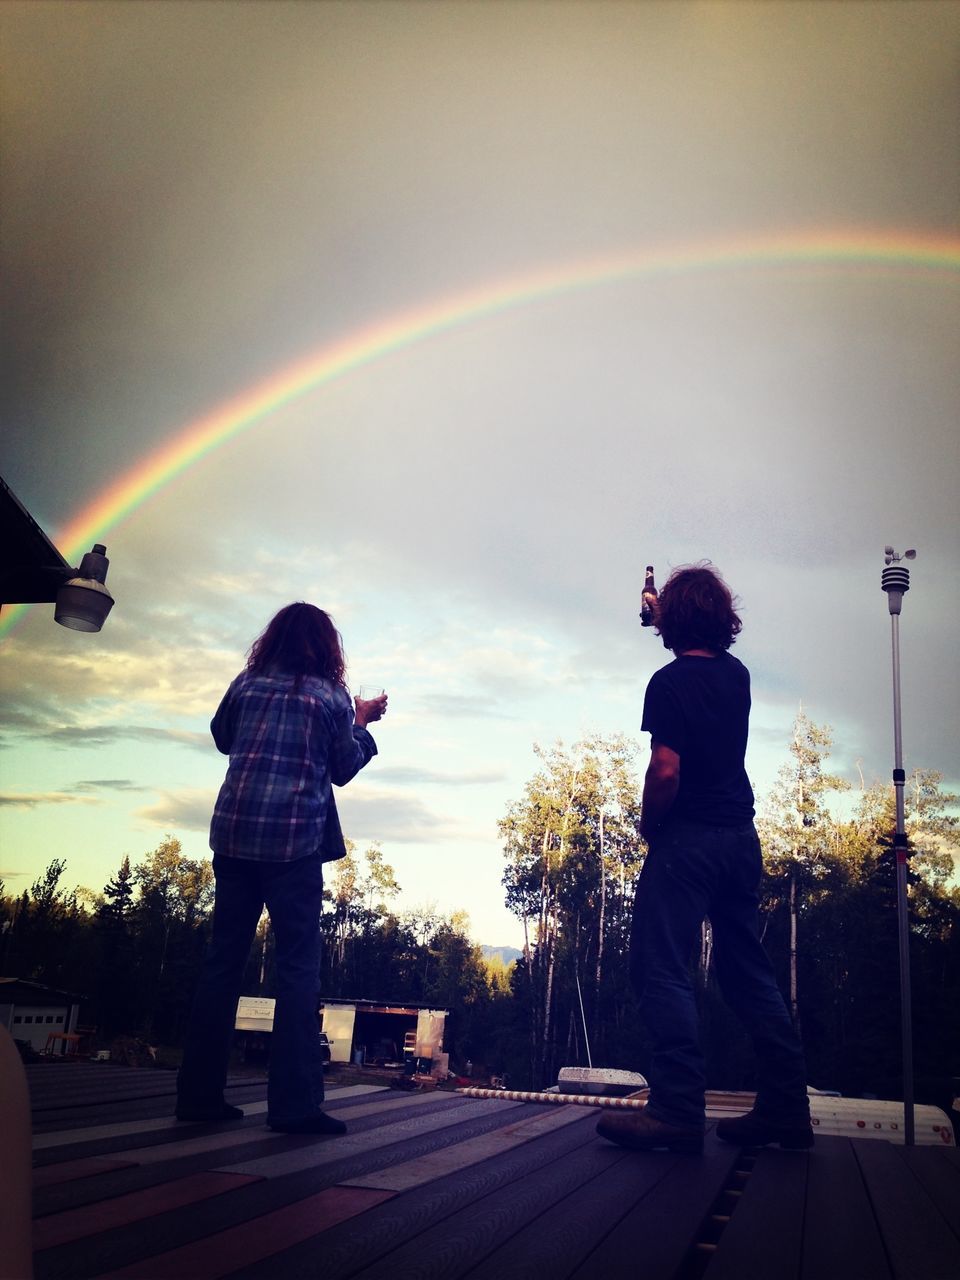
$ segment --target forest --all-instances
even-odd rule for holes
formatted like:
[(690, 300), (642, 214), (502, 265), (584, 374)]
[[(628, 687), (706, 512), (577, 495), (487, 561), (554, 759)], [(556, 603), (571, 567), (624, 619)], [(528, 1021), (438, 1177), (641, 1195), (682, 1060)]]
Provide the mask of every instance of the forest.
[[(523, 925), (525, 944), (520, 959), (508, 966), (471, 941), (466, 912), (443, 916), (428, 906), (396, 911), (400, 885), (377, 844), (329, 866), (322, 922), (325, 946), (320, 986), (323, 995), (429, 1004), (450, 1009), (446, 1044), (453, 1068), (506, 1075), (514, 1088), (553, 1084), (560, 1066), (587, 1064), (643, 1070), (648, 1050), (627, 973), (631, 907), (642, 864), (640, 747), (626, 737), (599, 738), (535, 749), (534, 773), (500, 820), (505, 903)], [(758, 825), (764, 852), (762, 934), (792, 1016), (804, 1039), (810, 1084), (852, 1096), (902, 1097), (893, 787), (882, 783), (853, 785), (827, 771), (832, 733), (799, 714), (786, 763), (769, 795), (758, 797)], [(163, 1061), (175, 1060), (210, 924), (215, 884), (210, 861), (186, 858), (176, 837), (169, 836), (134, 865), (127, 856), (101, 891), (65, 887), (67, 860), (56, 856), (29, 889), (15, 896), (0, 887), (0, 973), (84, 994), (82, 1022), (95, 1028), (98, 1045), (138, 1037), (164, 1048)], [(910, 909), (915, 1092), (917, 1101), (948, 1107), (960, 1069), (960, 920), (958, 797), (944, 790), (940, 773), (919, 769), (907, 781), (905, 797), (910, 853)], [(709, 1085), (718, 1089), (749, 1089), (753, 1086), (750, 1046), (715, 988), (709, 920), (690, 963), (699, 1000)], [(262, 917), (243, 984), (246, 994), (273, 995), (273, 950), (269, 919)]]

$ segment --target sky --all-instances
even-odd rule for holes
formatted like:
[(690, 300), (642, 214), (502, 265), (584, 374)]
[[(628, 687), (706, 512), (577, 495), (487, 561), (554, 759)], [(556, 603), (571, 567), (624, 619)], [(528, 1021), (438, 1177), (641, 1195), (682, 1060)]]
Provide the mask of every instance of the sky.
[(742, 600), (744, 628), (734, 652), (751, 668), (754, 702), (748, 770), (761, 797), (785, 762), (797, 709), (834, 730), (833, 768), (851, 780), (889, 778), (893, 763), (890, 621), (880, 583), (884, 545), (918, 548), (900, 625), (905, 768), (937, 768), (959, 790), (957, 633), (960, 205), (959, 4), (945, 3), (343, 3), (6, 1), (0, 6), (3, 371), (0, 472), (72, 564), (95, 540), (106, 543), (115, 609), (96, 637), (54, 626), (50, 604), (0, 614), (0, 876), (19, 893), (57, 856), (67, 859), (64, 883), (100, 891), (128, 853), (134, 862), (172, 833), (191, 857), (207, 856), (208, 817), (225, 768), (209, 737), (209, 718), (275, 609), (304, 598), (330, 611), (343, 634), (351, 686), (380, 685), (391, 695), (374, 762), (338, 796), (345, 832), (363, 849), (378, 840), (402, 887), (397, 909), (467, 910), (476, 942), (520, 946), (523, 926), (504, 909), (499, 822), (537, 768), (533, 747), (622, 732), (639, 740), (644, 684), (670, 656), (637, 619), (643, 571), (710, 559)]

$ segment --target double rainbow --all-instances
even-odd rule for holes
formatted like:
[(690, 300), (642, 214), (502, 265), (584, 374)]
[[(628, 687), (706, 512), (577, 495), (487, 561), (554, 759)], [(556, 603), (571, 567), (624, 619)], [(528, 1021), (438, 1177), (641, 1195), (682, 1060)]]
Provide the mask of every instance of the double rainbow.
[[(66, 558), (73, 563), (90, 547), (184, 471), (233, 438), (314, 389), (387, 355), (478, 319), (540, 301), (611, 283), (670, 275), (813, 267), (903, 273), (943, 280), (960, 272), (960, 236), (891, 231), (822, 231), (760, 237), (744, 237), (602, 256), (551, 266), (487, 283), (465, 292), (436, 299), (357, 330), (288, 365), (190, 423), (107, 487), (53, 538)], [(8, 632), (25, 607), (6, 608), (0, 621), (0, 636)]]

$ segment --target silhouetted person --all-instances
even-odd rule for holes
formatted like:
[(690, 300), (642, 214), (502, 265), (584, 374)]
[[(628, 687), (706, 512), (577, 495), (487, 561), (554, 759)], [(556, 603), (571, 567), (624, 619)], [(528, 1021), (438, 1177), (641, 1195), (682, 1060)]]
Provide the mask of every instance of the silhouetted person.
[(705, 1079), (690, 961), (705, 917), (711, 918), (716, 974), (725, 1000), (738, 1014), (752, 1039), (757, 1060), (758, 1092), (750, 1114), (718, 1122), (717, 1133), (723, 1140), (751, 1146), (775, 1142), (798, 1149), (813, 1144), (802, 1050), (760, 939), (758, 910), (762, 865), (760, 843), (753, 823), (754, 797), (744, 766), (750, 705), (749, 671), (727, 652), (742, 627), (729, 588), (711, 567), (676, 569), (662, 589), (656, 609), (656, 628), (675, 659), (652, 676), (646, 691), (641, 729), (651, 734), (651, 757), (644, 784), (640, 830), (649, 848), (636, 893), (631, 944), (631, 973), (651, 1043), (649, 1100), (644, 1110), (609, 1112), (596, 1127), (601, 1137), (637, 1149), (702, 1150), (705, 1121)]
[(300, 601), (279, 611), (252, 647), (245, 670), (231, 683), (210, 726), (218, 749), (231, 757), (209, 830), (216, 886), (212, 937), (196, 993), (178, 1079), (177, 1117), (182, 1120), (215, 1121), (241, 1118), (243, 1111), (224, 1102), (224, 1089), (243, 974), (264, 904), (269, 913), (276, 946), (277, 994), (270, 1050), (267, 1124), (275, 1130), (300, 1133), (343, 1133), (346, 1125), (323, 1113), (324, 1085), (317, 1016), (323, 862), (343, 857), (346, 851), (330, 784), (346, 785), (378, 750), (365, 726), (385, 714), (387, 697), (352, 702), (344, 683), (344, 661), (340, 636), (326, 612)]

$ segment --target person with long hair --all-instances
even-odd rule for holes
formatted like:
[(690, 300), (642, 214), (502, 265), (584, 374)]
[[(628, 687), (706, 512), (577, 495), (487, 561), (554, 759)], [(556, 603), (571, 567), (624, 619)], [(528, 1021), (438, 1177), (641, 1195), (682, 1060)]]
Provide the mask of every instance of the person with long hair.
[(728, 652), (742, 626), (730, 588), (710, 565), (702, 564), (673, 571), (654, 606), (657, 631), (675, 658), (651, 677), (645, 694), (642, 729), (651, 734), (651, 754), (642, 797), (641, 828), (648, 850), (637, 888), (632, 925), (630, 970), (651, 1044), (648, 1103), (642, 1110), (610, 1112), (597, 1125), (598, 1134), (623, 1146), (644, 1150), (702, 1151), (705, 1126), (705, 1076), (690, 962), (705, 916), (711, 922), (716, 973), (723, 995), (751, 1035), (757, 1061), (757, 1099), (750, 1114), (719, 1121), (716, 1134), (729, 1143), (804, 1148), (813, 1145), (803, 1052), (759, 935), (759, 902), (763, 858), (754, 824), (754, 796), (745, 768), (751, 681), (746, 667)]
[(211, 723), (214, 742), (230, 761), (215, 805), (210, 831), (216, 887), (212, 936), (193, 1004), (178, 1081), (176, 1115), (180, 1120), (213, 1122), (241, 1118), (243, 1111), (226, 1103), (224, 1093), (236, 1011), (244, 970), (264, 905), (269, 913), (276, 946), (277, 992), (270, 1051), (267, 1123), (275, 1131), (332, 1135), (345, 1132), (345, 1125), (322, 1111), (324, 1088), (317, 1010), (323, 864), (347, 853), (331, 785), (346, 785), (378, 751), (366, 726), (385, 715), (388, 697), (352, 701), (345, 685), (345, 665), (341, 638), (330, 616), (312, 604), (297, 602), (280, 610), (252, 646), (245, 669), (232, 681)]

